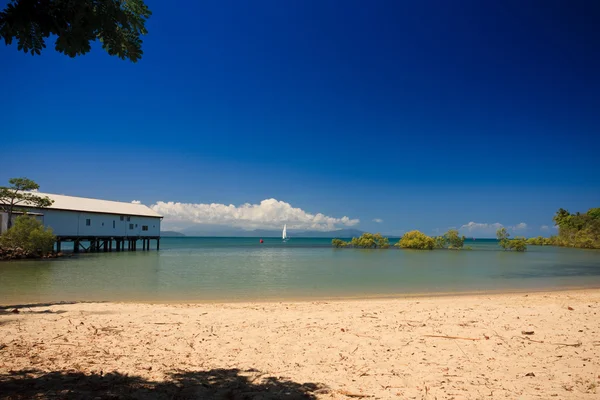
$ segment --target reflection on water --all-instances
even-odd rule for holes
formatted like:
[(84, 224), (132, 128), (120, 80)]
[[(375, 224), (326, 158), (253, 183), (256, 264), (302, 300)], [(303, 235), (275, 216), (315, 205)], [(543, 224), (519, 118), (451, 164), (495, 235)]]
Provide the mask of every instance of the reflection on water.
[(471, 243), (473, 251), (431, 251), (331, 249), (327, 239), (295, 239), (283, 245), (279, 239), (265, 240), (266, 246), (261, 246), (255, 238), (228, 239), (162, 238), (161, 251), (85, 254), (71, 258), (43, 261), (25, 261), (0, 263), (0, 303), (89, 300), (181, 301), (343, 297), (386, 295), (433, 292), (542, 289), (547, 288), (600, 286), (600, 251), (593, 251), (535, 246), (525, 253), (500, 252), (494, 241)]

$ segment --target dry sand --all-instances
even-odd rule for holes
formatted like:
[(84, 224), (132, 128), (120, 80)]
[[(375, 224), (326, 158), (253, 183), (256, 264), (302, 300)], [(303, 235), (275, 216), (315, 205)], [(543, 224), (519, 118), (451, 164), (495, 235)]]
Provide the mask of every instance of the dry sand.
[(198, 398), (251, 399), (302, 398), (334, 399), (357, 398), (458, 399), (519, 398), (600, 399), (600, 293), (600, 289), (549, 293), (476, 295), (447, 297), (311, 302), (205, 304), (172, 304), (84, 303), (20, 308), (20, 313), (12, 313), (9, 307), (0, 308), (0, 398), (166, 398)]

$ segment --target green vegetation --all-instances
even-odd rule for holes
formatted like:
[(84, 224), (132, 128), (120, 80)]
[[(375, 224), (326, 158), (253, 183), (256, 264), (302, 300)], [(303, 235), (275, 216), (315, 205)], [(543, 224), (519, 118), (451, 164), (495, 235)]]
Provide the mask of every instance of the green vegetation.
[(582, 248), (600, 248), (600, 208), (595, 208), (589, 209), (586, 213), (582, 214), (578, 212), (574, 214), (569, 213), (567, 210), (560, 208), (553, 218), (554, 221), (558, 227), (558, 236), (554, 238), (553, 245)]
[(373, 234), (369, 233), (363, 233), (359, 238), (353, 237), (350, 243), (352, 247), (359, 248), (383, 248), (381, 249), (389, 248), (389, 242), (388, 238), (383, 237), (380, 233)]
[(338, 248), (349, 247), (350, 244), (340, 239), (333, 239), (332, 242), (332, 246)]
[(428, 236), (417, 230), (413, 230), (403, 235), (399, 242), (394, 245), (401, 248), (410, 249), (431, 250), (435, 248), (436, 244), (436, 240), (432, 237)]
[(0, 36), (8, 46), (16, 39), (19, 51), (39, 55), (46, 46), (45, 40), (51, 36), (56, 37), (55, 49), (59, 52), (72, 57), (88, 53), (91, 49), (91, 42), (99, 39), (103, 48), (109, 55), (137, 62), (143, 55), (141, 36), (147, 34), (145, 23), (152, 13), (142, 0), (10, 0), (4, 10), (0, 12)]
[(520, 252), (524, 252), (527, 247), (526, 239), (523, 237), (516, 237), (513, 239), (509, 239), (510, 235), (505, 228), (499, 228), (496, 233), (499, 241), (499, 245), (505, 250), (512, 250)]
[(47, 197), (37, 195), (31, 192), (39, 189), (39, 185), (30, 179), (24, 178), (13, 178), (9, 180), (10, 187), (0, 187), (0, 211), (7, 213), (7, 226), (9, 230), (12, 225), (12, 217), (15, 207), (31, 207), (40, 208), (49, 207), (54, 202)]
[(506, 250), (508, 246), (509, 238), (510, 235), (504, 227), (499, 229), (498, 229), (496, 233), (499, 244), (502, 248)]
[(526, 244), (530, 245), (545, 246), (553, 245), (554, 243), (554, 238), (545, 238), (541, 236), (539, 236), (534, 238), (530, 238), (526, 240)]
[(0, 236), (0, 253), (11, 255), (18, 257), (37, 257), (44, 256), (52, 252), (54, 243), (56, 239), (51, 229), (45, 229), (41, 222), (26, 214), (18, 217), (12, 227)]
[(459, 250), (463, 248), (465, 239), (465, 236), (460, 236), (459, 231), (455, 229), (451, 229), (442, 236), (435, 237), (435, 248), (445, 249), (445, 248), (453, 250)]
[(339, 248), (348, 247), (357, 248), (372, 249), (376, 248), (385, 249), (389, 248), (389, 239), (383, 236), (379, 233), (374, 234), (370, 233), (363, 233), (359, 238), (354, 237), (350, 242), (346, 242), (340, 239), (332, 239), (332, 246)]

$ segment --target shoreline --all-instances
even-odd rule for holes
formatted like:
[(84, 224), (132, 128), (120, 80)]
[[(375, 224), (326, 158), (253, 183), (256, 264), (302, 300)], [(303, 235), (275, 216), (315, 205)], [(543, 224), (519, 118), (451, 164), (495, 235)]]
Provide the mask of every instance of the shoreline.
[(324, 296), (272, 298), (242, 299), (202, 299), (192, 300), (188, 299), (174, 300), (119, 300), (102, 299), (94, 300), (68, 300), (8, 301), (0, 299), (0, 308), (9, 308), (17, 305), (21, 307), (34, 307), (38, 304), (45, 305), (110, 303), (115, 304), (137, 304), (160, 305), (200, 305), (205, 304), (209, 305), (222, 304), (267, 304), (290, 303), (335, 302), (348, 302), (378, 300), (407, 300), (417, 298), (424, 299), (447, 298), (454, 297), (495, 296), (525, 294), (547, 294), (565, 292), (592, 291), (600, 290), (600, 286), (568, 286), (562, 287), (523, 289), (506, 289), (471, 291), (439, 292), (424, 292), (389, 294), (362, 295), (352, 296)]
[(277, 399), (283, 391), (294, 395), (288, 398), (345, 399), (360, 397), (433, 399), (438, 398), (529, 398), (596, 399), (600, 385), (600, 288), (530, 293), (490, 294), (383, 299), (265, 303), (188, 303), (166, 304), (108, 302), (42, 305), (12, 313), (10, 308), (0, 308), (0, 392), (11, 398), (51, 397), (69, 391), (76, 398), (96, 397), (109, 391), (117, 397), (154, 398), (224, 398), (254, 398)]

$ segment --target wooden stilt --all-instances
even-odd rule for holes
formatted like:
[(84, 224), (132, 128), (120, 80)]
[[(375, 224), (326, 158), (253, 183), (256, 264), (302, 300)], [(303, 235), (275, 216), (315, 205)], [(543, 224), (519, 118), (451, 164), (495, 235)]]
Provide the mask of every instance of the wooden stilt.
[(74, 253), (79, 253), (79, 240), (75, 240), (74, 243)]
[(157, 251), (161, 250), (160, 249), (160, 238), (158, 238), (157, 241)]
[(57, 240), (56, 245), (56, 252), (59, 253), (61, 252), (61, 240), (59, 240), (61, 239)]

